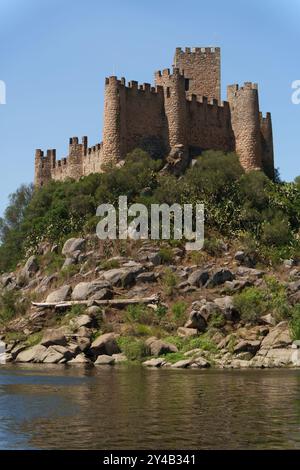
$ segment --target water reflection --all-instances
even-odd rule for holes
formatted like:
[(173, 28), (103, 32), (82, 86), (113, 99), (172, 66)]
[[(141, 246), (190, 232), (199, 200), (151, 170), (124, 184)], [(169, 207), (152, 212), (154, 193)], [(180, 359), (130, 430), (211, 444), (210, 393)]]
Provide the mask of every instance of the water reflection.
[(300, 371), (284, 370), (207, 371), (151, 370), (136, 367), (120, 368), (48, 367), (42, 366), (7, 366), (0, 368), (0, 448), (108, 449), (129, 448), (160, 449), (192, 448), (196, 449), (231, 448), (300, 448)]

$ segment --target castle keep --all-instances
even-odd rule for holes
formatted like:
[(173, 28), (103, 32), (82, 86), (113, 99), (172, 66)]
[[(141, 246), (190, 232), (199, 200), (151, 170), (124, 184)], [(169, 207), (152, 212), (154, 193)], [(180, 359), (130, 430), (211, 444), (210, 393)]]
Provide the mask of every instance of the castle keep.
[(167, 69), (155, 73), (155, 86), (145, 83), (140, 85), (135, 81), (130, 81), (127, 85), (124, 78), (110, 77), (105, 79), (105, 95), (103, 141), (89, 148), (87, 137), (83, 137), (80, 143), (77, 137), (70, 138), (68, 156), (60, 160), (56, 160), (56, 150), (47, 150), (46, 154), (40, 149), (36, 150), (35, 161), (35, 185), (39, 187), (51, 180), (63, 180), (69, 177), (76, 179), (94, 172), (103, 172), (108, 165), (116, 165), (124, 160), (127, 153), (138, 147), (145, 148), (149, 146), (160, 148), (165, 156), (180, 154), (186, 166), (193, 157), (200, 155), (203, 150), (211, 149), (226, 151), (234, 151), (239, 155), (240, 161), (245, 170), (262, 169), (270, 178), (274, 176), (273, 142), (271, 116), (268, 112), (264, 118), (259, 109), (258, 89), (256, 84), (247, 81), (241, 88), (236, 84), (227, 87), (227, 101), (221, 101), (220, 64), (220, 48), (209, 48), (176, 48), (173, 70)]

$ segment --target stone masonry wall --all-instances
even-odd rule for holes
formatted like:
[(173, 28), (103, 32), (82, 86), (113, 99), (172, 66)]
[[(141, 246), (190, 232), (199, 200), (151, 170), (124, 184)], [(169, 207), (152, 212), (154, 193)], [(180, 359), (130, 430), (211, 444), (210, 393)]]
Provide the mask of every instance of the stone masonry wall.
[(185, 49), (177, 48), (174, 59), (175, 65), (172, 72), (168, 69), (155, 73), (155, 88), (147, 83), (140, 85), (134, 80), (126, 85), (125, 78), (119, 80), (114, 76), (105, 79), (105, 92), (103, 142), (89, 148), (87, 137), (83, 137), (81, 143), (76, 136), (70, 139), (68, 156), (57, 161), (55, 149), (47, 150), (46, 155), (38, 148), (35, 158), (35, 185), (40, 186), (52, 179), (63, 180), (68, 177), (76, 179), (94, 172), (106, 171), (107, 166), (115, 165), (126, 157), (127, 153), (138, 147), (146, 148), (144, 144), (154, 142), (160, 145), (166, 156), (177, 148), (182, 148), (186, 159), (199, 155), (202, 150), (210, 149), (226, 151), (236, 151), (245, 170), (263, 169), (269, 177), (274, 178), (274, 160), (271, 116), (268, 112), (264, 118), (260, 112), (257, 85), (247, 81), (240, 89), (238, 85), (232, 85), (227, 88), (228, 102), (220, 102), (220, 48), (203, 48)]
[(214, 99), (221, 100), (221, 78), (220, 55), (220, 48), (213, 48), (208, 47), (204, 48), (185, 48), (185, 52), (180, 48), (176, 48), (174, 59), (174, 66), (179, 68), (180, 71), (184, 76), (187, 81), (186, 84), (186, 90), (188, 95), (194, 94), (198, 96), (205, 96), (209, 99)]

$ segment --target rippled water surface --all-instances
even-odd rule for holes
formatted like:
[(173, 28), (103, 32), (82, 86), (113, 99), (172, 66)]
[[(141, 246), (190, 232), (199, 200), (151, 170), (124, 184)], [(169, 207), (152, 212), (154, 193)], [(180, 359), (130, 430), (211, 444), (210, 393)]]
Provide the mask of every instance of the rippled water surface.
[(97, 368), (46, 366), (17, 366), (9, 365), (0, 367), (0, 449), (174, 449), (178, 448), (205, 449), (223, 448), (227, 449), (300, 448), (300, 370), (246, 370), (242, 371), (152, 370), (136, 367)]

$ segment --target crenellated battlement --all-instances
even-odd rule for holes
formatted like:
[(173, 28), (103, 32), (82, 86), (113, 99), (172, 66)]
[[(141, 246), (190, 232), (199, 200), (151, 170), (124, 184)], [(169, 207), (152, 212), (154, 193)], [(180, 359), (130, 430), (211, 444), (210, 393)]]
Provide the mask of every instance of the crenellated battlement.
[(35, 186), (41, 186), (52, 179), (61, 180), (68, 178), (79, 179), (81, 176), (96, 172), (101, 172), (125, 159), (128, 152), (138, 147), (148, 150), (158, 147), (165, 157), (175, 150), (182, 147), (186, 165), (189, 159), (200, 154), (204, 149), (213, 149), (225, 151), (236, 151), (245, 170), (263, 169), (270, 177), (274, 177), (274, 164), (271, 113), (262, 114), (259, 109), (258, 90), (258, 83), (246, 82), (241, 86), (234, 84), (227, 86), (227, 101), (221, 101), (220, 62), (221, 58), (220, 47), (177, 47), (175, 51), (173, 67), (156, 71), (154, 75), (154, 85), (133, 80), (127, 81), (114, 75), (105, 78), (105, 92), (103, 142), (89, 147), (87, 135), (80, 139), (76, 136), (69, 138), (68, 156), (56, 160), (56, 150), (50, 149), (44, 152), (40, 149), (35, 150)]
[(153, 95), (157, 94), (161, 94), (163, 91), (162, 87), (158, 85), (154, 86), (153, 86), (149, 83), (144, 83), (140, 84), (138, 81), (132, 80), (126, 82), (126, 80), (123, 76), (121, 79), (117, 79), (117, 77), (113, 76), (105, 78), (105, 85), (108, 86), (114, 86), (125, 91), (131, 91), (142, 92), (147, 93)]
[(186, 48), (177, 47), (175, 52), (175, 56), (181, 54), (196, 54), (200, 55), (203, 54), (220, 54), (220, 48), (218, 47), (184, 47)]

